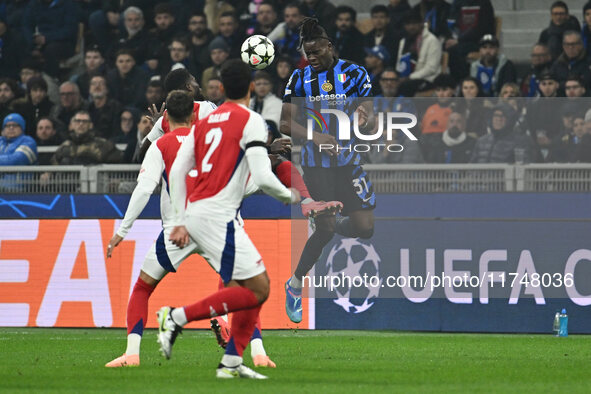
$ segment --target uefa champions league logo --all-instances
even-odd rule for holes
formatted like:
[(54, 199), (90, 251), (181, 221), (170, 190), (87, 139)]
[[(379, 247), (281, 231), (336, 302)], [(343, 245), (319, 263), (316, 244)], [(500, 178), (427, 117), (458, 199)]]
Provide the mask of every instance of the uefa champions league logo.
[(347, 238), (341, 240), (333, 246), (327, 258), (327, 277), (342, 278), (339, 282), (340, 286), (336, 286), (332, 289), (338, 298), (333, 301), (347, 312), (361, 313), (367, 310), (374, 304), (374, 300), (378, 297), (382, 282), (379, 275), (380, 258), (373, 245), (364, 243), (357, 239)]

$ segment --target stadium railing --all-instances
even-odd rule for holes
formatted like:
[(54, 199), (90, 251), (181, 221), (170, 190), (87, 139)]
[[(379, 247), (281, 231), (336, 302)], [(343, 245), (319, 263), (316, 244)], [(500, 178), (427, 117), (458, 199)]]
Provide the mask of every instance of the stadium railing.
[[(374, 165), (369, 164), (364, 166), (373, 184), (376, 193), (447, 193), (498, 192), (591, 192), (591, 164), (534, 164), (520, 165), (498, 164), (403, 164), (384, 164)], [(140, 166), (135, 164), (106, 164), (91, 166), (9, 166), (0, 168), (0, 193), (102, 193), (129, 194), (133, 191)]]

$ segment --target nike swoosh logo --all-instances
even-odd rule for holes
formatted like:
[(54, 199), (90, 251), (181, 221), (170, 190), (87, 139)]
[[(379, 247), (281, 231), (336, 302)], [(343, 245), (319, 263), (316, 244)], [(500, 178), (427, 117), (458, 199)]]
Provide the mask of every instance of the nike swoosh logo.
[(363, 202), (367, 202), (371, 200), (371, 196), (365, 199), (363, 199)]
[(316, 77), (315, 79), (307, 80), (304, 81), (304, 83), (309, 83), (314, 81), (318, 79)]

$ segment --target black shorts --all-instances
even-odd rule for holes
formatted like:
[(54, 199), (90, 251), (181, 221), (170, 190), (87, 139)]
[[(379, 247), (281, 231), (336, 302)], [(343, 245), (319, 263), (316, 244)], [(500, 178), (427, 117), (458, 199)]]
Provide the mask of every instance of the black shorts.
[(344, 207), (342, 213), (343, 216), (348, 216), (350, 212), (362, 210), (371, 210), (375, 208), (376, 202), (376, 197), (373, 190), (373, 186), (367, 174), (360, 165), (355, 166), (347, 166), (326, 168), (316, 167), (303, 167), (304, 173), (304, 180), (309, 191), (313, 199), (317, 201), (339, 201), (343, 203)]

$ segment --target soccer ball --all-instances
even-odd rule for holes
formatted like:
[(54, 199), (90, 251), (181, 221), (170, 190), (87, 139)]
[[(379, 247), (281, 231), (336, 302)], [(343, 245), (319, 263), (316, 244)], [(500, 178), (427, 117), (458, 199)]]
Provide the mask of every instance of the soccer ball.
[[(358, 278), (363, 279), (365, 273), (368, 279), (359, 287), (359, 282), (349, 281), (345, 281), (339, 286), (334, 288), (337, 298), (333, 301), (347, 312), (360, 313), (366, 311), (374, 304), (373, 300), (378, 297), (380, 289), (382, 285), (382, 280), (379, 276), (379, 272), (380, 258), (372, 244), (361, 243), (358, 239), (346, 238), (339, 241), (330, 251), (327, 258), (327, 276)], [(373, 276), (375, 280), (368, 280)]]
[(267, 67), (274, 61), (275, 51), (273, 43), (266, 37), (262, 35), (253, 35), (244, 41), (241, 47), (241, 57), (242, 61), (248, 64), (253, 68), (261, 70)]

